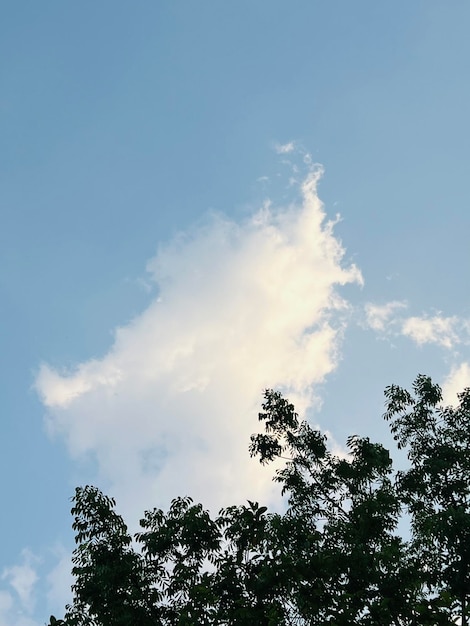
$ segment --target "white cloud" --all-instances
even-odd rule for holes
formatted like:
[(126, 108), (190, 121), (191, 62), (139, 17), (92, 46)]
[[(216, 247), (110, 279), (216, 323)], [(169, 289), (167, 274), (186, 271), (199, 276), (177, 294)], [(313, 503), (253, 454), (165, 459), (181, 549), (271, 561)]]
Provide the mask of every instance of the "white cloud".
[(33, 609), (34, 601), (34, 590), (38, 577), (35, 569), (32, 564), (36, 559), (30, 551), (26, 549), (22, 551), (22, 564), (4, 568), (2, 575), (2, 579), (7, 581), (15, 591), (19, 598), (22, 606), (29, 612)]
[[(5, 614), (9, 612), (13, 605), (13, 599), (10, 592), (4, 590), (0, 590), (0, 616), (4, 616)], [(0, 617), (0, 624), (3, 624), (3, 621)]]
[(411, 317), (404, 320), (402, 328), (402, 334), (409, 337), (419, 345), (427, 343), (434, 343), (446, 348), (450, 349), (460, 342), (459, 337), (456, 332), (456, 328), (459, 323), (458, 317), (447, 317), (436, 316), (432, 317)]
[(378, 305), (371, 303), (367, 303), (365, 306), (366, 320), (367, 325), (372, 329), (378, 332), (385, 332), (388, 326), (395, 321), (394, 316), (396, 311), (407, 307), (407, 303), (400, 301), (392, 301), (382, 305)]
[(434, 344), (448, 350), (453, 350), (459, 345), (468, 345), (470, 341), (470, 323), (467, 319), (456, 316), (445, 317), (438, 313), (434, 315), (408, 316), (401, 315), (399, 311), (408, 308), (407, 303), (402, 301), (392, 301), (382, 305), (368, 303), (364, 305), (365, 317), (365, 326), (388, 338), (402, 336), (407, 337), (419, 346), (426, 344)]
[(3, 569), (1, 579), (10, 589), (0, 589), (0, 626), (38, 626), (38, 623), (32, 619), (31, 615), (35, 604), (35, 590), (38, 580), (38, 576), (34, 564), (38, 560), (28, 549), (22, 550), (21, 563)]
[(13, 602), (11, 596), (6, 592), (0, 591), (0, 626), (44, 626), (44, 620), (41, 622), (36, 621), (30, 617), (17, 612), (13, 608)]
[(276, 144), (275, 147), (275, 151), (279, 154), (287, 154), (292, 152), (295, 150), (295, 146), (294, 142), (291, 141), (284, 144)]
[(116, 331), (114, 344), (102, 359), (86, 361), (70, 372), (58, 372), (43, 364), (36, 381), (37, 390), (49, 411), (49, 430), (64, 437), (73, 456), (95, 455), (101, 474), (124, 509), (139, 515), (146, 506), (166, 506), (172, 497), (188, 494), (207, 505), (217, 507), (249, 498), (265, 500), (278, 488), (271, 485), (271, 469), (266, 470), (248, 456), (249, 435), (259, 427), (256, 419), (264, 387), (282, 387), (302, 410), (315, 403), (318, 386), (337, 364), (348, 307), (336, 289), (343, 284), (363, 282), (357, 267), (343, 265), (344, 250), (333, 234), (334, 222), (327, 222), (316, 188), (321, 171), (316, 168), (302, 184), (298, 204), (274, 211), (268, 205), (241, 225), (221, 216), (212, 217), (203, 228), (179, 237), (159, 250), (147, 266), (159, 288), (159, 297), (130, 324)]
[(443, 403), (446, 405), (454, 405), (458, 403), (458, 399), (457, 394), (463, 392), (465, 388), (470, 387), (470, 364), (466, 362), (462, 362), (461, 364), (453, 367), (442, 385), (443, 397)]
[(52, 612), (62, 613), (65, 605), (71, 603), (72, 599), (71, 586), (74, 580), (71, 572), (73, 566), (70, 553), (61, 545), (56, 545), (53, 551), (56, 558), (55, 566), (49, 572), (47, 576), (47, 582), (48, 586), (47, 599)]
[[(51, 614), (62, 615), (66, 604), (70, 603), (72, 599), (71, 586), (73, 581), (71, 553), (61, 545), (57, 545), (52, 548), (55, 563), (46, 575), (43, 560), (27, 549), (23, 550), (17, 564), (4, 568), (0, 576), (3, 588), (0, 588), (0, 626), (39, 626), (44, 623), (45, 616)], [(40, 598), (40, 608), (35, 607)], [(42, 619), (38, 618), (39, 613), (43, 614)]]

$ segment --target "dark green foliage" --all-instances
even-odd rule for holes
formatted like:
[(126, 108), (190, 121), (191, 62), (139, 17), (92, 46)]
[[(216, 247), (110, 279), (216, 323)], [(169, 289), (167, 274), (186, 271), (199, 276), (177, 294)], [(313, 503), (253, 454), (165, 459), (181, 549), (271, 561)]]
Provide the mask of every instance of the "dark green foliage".
[(75, 583), (72, 589), (75, 595), (74, 604), (67, 616), (66, 623), (75, 626), (102, 624), (113, 626), (125, 626), (129, 624), (149, 625), (159, 618), (158, 600), (148, 575), (143, 557), (131, 547), (132, 539), (122, 518), (114, 512), (115, 501), (104, 495), (95, 487), (76, 488), (72, 512), (75, 519), (73, 527), (76, 533), (77, 546), (72, 560)]
[[(72, 507), (77, 545), (73, 559), (74, 599), (63, 620), (50, 619), (50, 626), (244, 625), (425, 626), (467, 624), (467, 598), (470, 588), (470, 389), (461, 394), (458, 408), (440, 407), (441, 391), (428, 377), (418, 376), (411, 393), (396, 386), (386, 388), (386, 416), (398, 446), (408, 452), (409, 468), (394, 472), (389, 451), (366, 438), (352, 436), (347, 440), (348, 456), (333, 455), (327, 445), (326, 436), (299, 419), (292, 405), (276, 391), (267, 391), (260, 418), (265, 432), (251, 436), (250, 454), (264, 464), (276, 461), (275, 478), (287, 500), (284, 514), (269, 513), (266, 507), (253, 502), (221, 510), (215, 518), (189, 498), (174, 499), (167, 514), (158, 509), (146, 512), (140, 523), (141, 531), (131, 538), (121, 517), (115, 511), (115, 502), (93, 487), (77, 488)], [(410, 531), (404, 540), (398, 532), (398, 523), (410, 522)]]
[(423, 580), (434, 601), (445, 605), (442, 612), (448, 615), (450, 624), (459, 618), (463, 626), (468, 624), (467, 606), (470, 589), (470, 388), (459, 394), (459, 405), (455, 407), (441, 407), (442, 396), (441, 389), (425, 376), (418, 376), (413, 386), (413, 395), (396, 386), (388, 387), (385, 392), (388, 402), (385, 418), (391, 421), (391, 430), (399, 447), (407, 449), (410, 468), (397, 474), (397, 489), (411, 516), (412, 536), (412, 548), (422, 565), (421, 571)]

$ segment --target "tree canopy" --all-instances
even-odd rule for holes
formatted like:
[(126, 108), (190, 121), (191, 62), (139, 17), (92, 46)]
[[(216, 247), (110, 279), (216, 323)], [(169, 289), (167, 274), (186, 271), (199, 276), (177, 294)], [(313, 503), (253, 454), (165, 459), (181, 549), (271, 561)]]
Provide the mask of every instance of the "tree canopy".
[(389, 449), (364, 437), (350, 436), (347, 441), (348, 455), (334, 455), (328, 447), (326, 435), (300, 420), (292, 404), (276, 391), (266, 390), (260, 419), (264, 432), (252, 435), (249, 453), (263, 464), (282, 461), (274, 476), (286, 501), (285, 513), (275, 513), (255, 502), (230, 506), (214, 516), (187, 497), (174, 498), (167, 513), (159, 509), (145, 511), (138, 533), (132, 538), (122, 517), (115, 510), (115, 501), (93, 486), (76, 488), (72, 511), (77, 544), (73, 556), (73, 600), (62, 619), (50, 618), (49, 626), (131, 626), (247, 625), (424, 626), (468, 624), (467, 607), (470, 584), (470, 388), (460, 394), (457, 407), (443, 407), (441, 388), (424, 375), (417, 376), (411, 392), (394, 385), (387, 387), (385, 416), (398, 449), (406, 450), (408, 466), (395, 471)]

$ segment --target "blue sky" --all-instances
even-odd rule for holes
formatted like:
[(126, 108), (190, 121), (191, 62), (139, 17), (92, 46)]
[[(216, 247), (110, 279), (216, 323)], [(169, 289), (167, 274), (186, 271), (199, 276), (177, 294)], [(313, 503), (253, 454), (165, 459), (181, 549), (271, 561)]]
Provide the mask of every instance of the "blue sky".
[(279, 386), (341, 446), (352, 432), (387, 439), (382, 417), (384, 387), (394, 382), (409, 386), (417, 373), (428, 373), (446, 385), (448, 396), (470, 383), (468, 275), (470, 95), (469, 4), (462, 0), (446, 3), (429, 0), (393, 3), (332, 1), (138, 2), (63, 3), (4, 2), (0, 22), (0, 241), (2, 450), (0, 479), (4, 505), (0, 575), (0, 626), (38, 626), (65, 603), (73, 539), (68, 500), (77, 484), (94, 483), (114, 494), (132, 524), (146, 506), (167, 506), (170, 498), (187, 492), (215, 508), (227, 493), (240, 501), (252, 496), (277, 505), (268, 477), (250, 462), (246, 448), (265, 386)]

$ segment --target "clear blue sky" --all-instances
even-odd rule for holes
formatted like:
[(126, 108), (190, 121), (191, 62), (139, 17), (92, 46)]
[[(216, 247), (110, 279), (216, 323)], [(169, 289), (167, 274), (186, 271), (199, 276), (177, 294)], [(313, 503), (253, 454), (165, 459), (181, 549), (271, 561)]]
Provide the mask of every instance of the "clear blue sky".
[[(220, 492), (229, 489), (241, 502), (256, 473), (244, 448), (247, 434), (256, 428), (256, 409), (264, 386), (276, 385), (291, 391), (312, 421), (329, 430), (340, 445), (351, 432), (387, 438), (381, 419), (384, 386), (395, 381), (408, 386), (418, 372), (431, 374), (451, 391), (470, 382), (468, 269), (469, 265), (470, 194), (468, 186), (470, 131), (470, 5), (465, 0), (408, 2), (280, 0), (121, 2), (4, 2), (0, 10), (0, 359), (2, 446), (0, 480), (3, 500), (0, 595), (0, 626), (37, 626), (66, 599), (61, 584), (73, 543), (68, 500), (76, 484), (92, 482), (112, 491), (131, 520), (146, 507), (164, 506), (184, 489), (216, 507)], [(324, 166), (317, 191), (304, 187), (318, 170), (308, 161)], [(260, 477), (255, 496), (276, 499)], [(342, 215), (331, 233), (326, 223)], [(240, 472), (239, 493), (232, 480)]]

